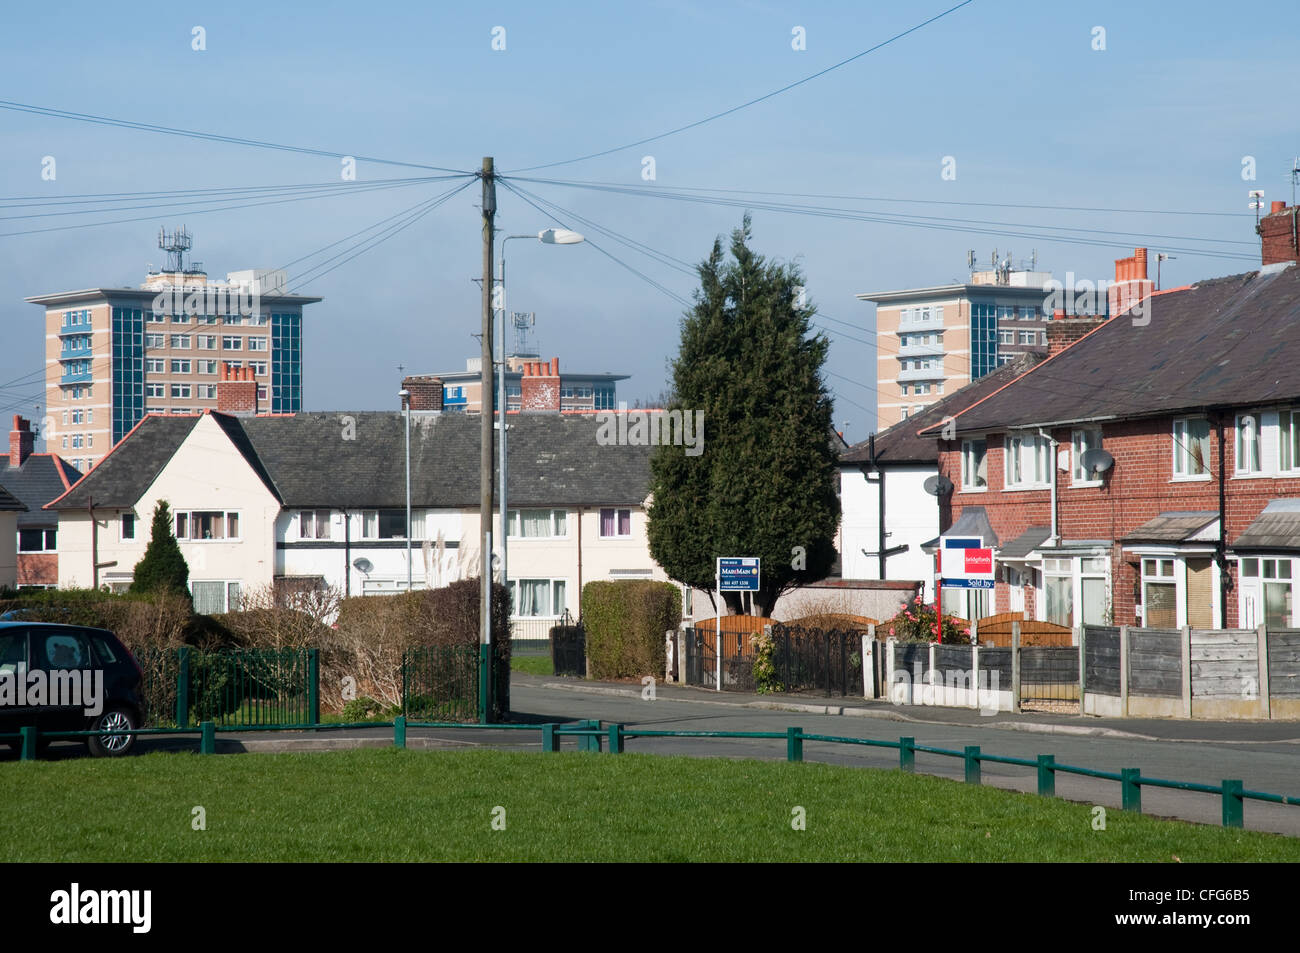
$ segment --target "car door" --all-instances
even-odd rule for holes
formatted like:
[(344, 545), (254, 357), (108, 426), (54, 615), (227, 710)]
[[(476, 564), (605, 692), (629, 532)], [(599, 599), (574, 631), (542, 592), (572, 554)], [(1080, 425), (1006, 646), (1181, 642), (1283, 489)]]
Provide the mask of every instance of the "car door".
[(95, 668), (89, 644), (84, 631), (68, 626), (32, 627), (30, 641), (32, 659), (46, 674), (46, 698), (38, 713), (37, 724), (41, 731), (57, 731), (80, 730), (86, 727), (87, 717), (83, 711), (90, 706), (91, 699), (83, 696), (83, 672)]
[(28, 628), (23, 626), (0, 628), (0, 732), (15, 732), (24, 725), (36, 725), (35, 708), (26, 703), (25, 694), (26, 675), (29, 669), (28, 638)]

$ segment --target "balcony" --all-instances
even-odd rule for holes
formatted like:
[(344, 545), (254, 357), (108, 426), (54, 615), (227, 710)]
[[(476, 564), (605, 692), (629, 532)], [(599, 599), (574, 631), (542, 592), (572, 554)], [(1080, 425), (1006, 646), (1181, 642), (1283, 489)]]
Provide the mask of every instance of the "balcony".
[(914, 316), (900, 316), (899, 327), (899, 332), (908, 331), (933, 330), (943, 329), (942, 315), (932, 315), (928, 317), (919, 318)]
[(89, 370), (74, 370), (66, 367), (60, 381), (61, 384), (67, 384), (88, 383), (92, 381), (92, 372)]
[(900, 370), (895, 377), (899, 383), (917, 381), (940, 381), (946, 379), (945, 371), (940, 367), (926, 369), (920, 369)]
[(943, 356), (945, 352), (944, 345), (940, 343), (928, 344), (910, 344), (901, 345), (897, 353), (898, 358), (911, 357), (924, 357)]

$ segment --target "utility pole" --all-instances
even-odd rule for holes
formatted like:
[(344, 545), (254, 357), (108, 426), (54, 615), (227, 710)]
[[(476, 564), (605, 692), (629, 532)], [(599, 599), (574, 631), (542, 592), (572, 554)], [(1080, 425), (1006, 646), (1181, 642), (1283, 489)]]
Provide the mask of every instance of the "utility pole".
[(492, 659), (491, 606), (492, 584), (493, 450), (494, 411), (493, 388), (493, 242), (496, 201), (493, 157), (484, 157), (482, 165), (482, 279), (480, 423), (481, 438), (480, 471), (481, 577), (479, 693), (479, 721), (486, 724), (490, 718), (491, 706), (490, 702)]

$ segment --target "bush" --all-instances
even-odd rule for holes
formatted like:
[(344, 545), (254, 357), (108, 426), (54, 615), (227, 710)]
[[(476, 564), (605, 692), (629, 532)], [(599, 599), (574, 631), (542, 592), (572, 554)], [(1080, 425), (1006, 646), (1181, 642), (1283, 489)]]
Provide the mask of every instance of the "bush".
[[(877, 636), (884, 638), (893, 637), (903, 642), (928, 642), (934, 640), (936, 617), (933, 605), (922, 602), (921, 596), (917, 596), (894, 617), (877, 627)], [(944, 615), (943, 620), (943, 643), (948, 644), (971, 644), (970, 627), (966, 622)]]
[(774, 657), (775, 653), (775, 640), (767, 631), (753, 636), (753, 643), (755, 649), (752, 666), (752, 676), (756, 693), (762, 694), (783, 692), (784, 688), (777, 676), (777, 670)]
[(342, 719), (346, 722), (359, 722), (373, 719), (384, 714), (387, 709), (381, 703), (367, 696), (362, 696), (347, 702), (342, 708)]
[(168, 503), (164, 500), (158, 500), (152, 519), (151, 538), (143, 558), (135, 565), (130, 591), (136, 594), (166, 592), (190, 598), (188, 586), (189, 569), (173, 533), (172, 518)]
[(593, 678), (613, 678), (651, 676), (661, 678), (665, 668), (665, 631), (676, 628), (680, 621), (681, 593), (673, 583), (643, 580), (591, 581), (582, 590), (582, 620), (584, 625), (589, 676)]

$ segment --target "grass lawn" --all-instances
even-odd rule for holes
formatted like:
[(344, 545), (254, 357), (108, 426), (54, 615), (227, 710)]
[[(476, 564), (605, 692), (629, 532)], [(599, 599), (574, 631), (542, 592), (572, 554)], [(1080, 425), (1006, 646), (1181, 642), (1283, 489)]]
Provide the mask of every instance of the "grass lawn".
[[(426, 861), (430, 860), (615, 861), (1173, 861), (1299, 861), (1300, 840), (1108, 812), (1106, 831), (1093, 831), (1089, 806), (977, 787), (930, 777), (816, 764), (587, 753), (430, 752), (371, 748), (346, 752), (208, 756), (164, 753), (121, 759), (0, 764), (0, 835), (8, 861)], [(192, 830), (192, 808), (205, 808), (207, 830)], [(796, 806), (806, 811), (806, 831), (791, 828)], [(504, 807), (505, 830), (492, 829), (493, 809)]]
[(552, 676), (554, 672), (552, 659), (548, 656), (536, 655), (511, 655), (511, 670), (531, 675)]

